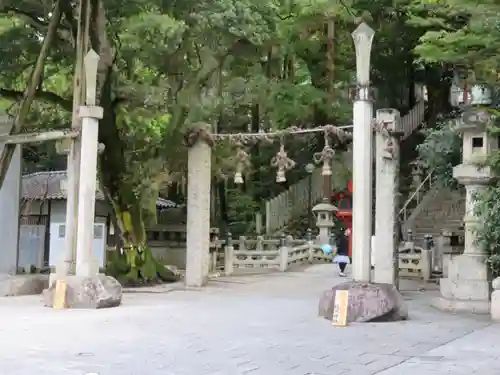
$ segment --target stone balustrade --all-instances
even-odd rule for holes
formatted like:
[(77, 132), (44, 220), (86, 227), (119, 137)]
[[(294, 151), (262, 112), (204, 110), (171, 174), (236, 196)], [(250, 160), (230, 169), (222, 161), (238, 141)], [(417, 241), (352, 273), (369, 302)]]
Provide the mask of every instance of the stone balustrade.
[[(294, 266), (306, 264), (332, 262), (332, 255), (324, 254), (319, 243), (313, 239), (310, 232), (305, 239), (298, 239), (288, 236), (270, 238), (262, 236), (251, 237), (241, 236), (233, 239), (230, 233), (226, 239), (221, 239), (217, 230), (214, 227), (211, 231), (210, 246), (210, 263), (209, 268), (211, 273), (221, 272), (227, 275), (232, 275), (236, 271), (261, 271), (269, 269), (279, 270), (284, 272)], [(148, 230), (149, 244), (157, 258), (164, 263), (174, 265), (183, 270), (186, 256), (185, 226), (181, 225), (177, 226), (170, 225)], [(401, 277), (418, 278), (426, 280), (430, 279), (433, 261), (433, 250), (426, 250), (417, 246), (410, 240), (402, 243), (399, 254), (399, 272)], [(447, 248), (445, 247), (443, 258), (447, 255)], [(438, 240), (438, 248), (442, 241)]]
[(399, 266), (399, 277), (416, 278), (427, 281), (431, 278), (432, 272), (432, 250), (428, 250), (421, 247), (417, 247), (412, 241), (401, 242), (399, 250), (399, 258), (398, 262)]
[(284, 272), (294, 265), (307, 264), (318, 262), (332, 262), (332, 255), (327, 255), (323, 253), (320, 246), (313, 241), (310, 234), (307, 239), (295, 239), (291, 236), (284, 236), (279, 239), (265, 238), (262, 236), (258, 236), (254, 239), (249, 239), (245, 237), (240, 237), (237, 241), (229, 237), (224, 248), (224, 274), (231, 275), (237, 270), (249, 270), (276, 269)]

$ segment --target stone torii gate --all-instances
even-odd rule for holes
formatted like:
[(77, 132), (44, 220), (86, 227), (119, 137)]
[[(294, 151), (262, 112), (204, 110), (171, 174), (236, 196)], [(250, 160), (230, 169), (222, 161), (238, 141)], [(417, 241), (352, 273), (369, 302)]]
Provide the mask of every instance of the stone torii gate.
[[(374, 278), (375, 282), (391, 284), (397, 286), (398, 275), (397, 256), (398, 240), (395, 231), (397, 221), (398, 193), (397, 175), (399, 168), (399, 141), (401, 123), (399, 112), (393, 109), (377, 110), (377, 121), (373, 120), (373, 109), (370, 86), (370, 55), (374, 32), (368, 25), (362, 22), (352, 34), (356, 52), (357, 83), (353, 106), (353, 180), (354, 184), (353, 205), (353, 276), (356, 281), (370, 283), (372, 279), (370, 269), (372, 225), (372, 164), (373, 160), (372, 147), (374, 129), (377, 133), (376, 137), (377, 185), (376, 228), (377, 258)], [(186, 134), (186, 143), (189, 148), (188, 155), (187, 240), (185, 284), (189, 287), (202, 287), (208, 279), (211, 179), (211, 151), (214, 141), (208, 124), (195, 124)]]
[[(67, 205), (67, 214), (66, 247), (64, 257), (57, 264), (55, 274), (51, 275), (50, 286), (46, 294), (46, 304), (52, 306), (56, 281), (63, 281), (68, 287), (64, 304), (68, 307), (107, 307), (117, 305), (121, 302), (121, 286), (112, 278), (99, 274), (99, 269), (97, 261), (93, 259), (92, 249), (93, 233), (95, 214), (95, 199), (97, 184), (97, 160), (100, 147), (98, 141), (99, 120), (103, 115), (103, 108), (96, 105), (96, 93), (97, 71), (99, 55), (91, 49), (84, 58), (85, 82), (85, 104), (77, 108), (77, 115), (81, 120), (81, 127), (55, 131), (0, 136), (0, 147), (9, 144), (18, 145), (48, 141), (69, 140), (72, 144), (72, 154), (77, 153), (81, 156), (73, 161), (78, 162), (78, 174), (73, 174), (73, 183), (68, 184), (68, 196), (76, 198), (76, 210), (71, 204)], [(20, 179), (20, 162), (21, 154), (19, 146), (16, 152), (16, 158), (9, 168), (18, 168), (19, 176), (9, 175), (12, 180), (16, 178)], [(3, 187), (0, 191), (0, 204), (4, 203), (6, 199), (13, 199), (7, 196), (11, 190)], [(11, 218), (12, 226), (16, 226), (16, 237), (18, 232), (18, 221)], [(99, 284), (99, 288), (89, 288), (89, 284)], [(17, 264), (17, 237), (15, 241), (16, 251), (15, 261)], [(106, 306), (102, 306), (102, 301), (107, 298)], [(68, 162), (68, 169), (76, 167)], [(17, 208), (17, 218), (20, 213)], [(14, 199), (17, 206), (19, 201)]]

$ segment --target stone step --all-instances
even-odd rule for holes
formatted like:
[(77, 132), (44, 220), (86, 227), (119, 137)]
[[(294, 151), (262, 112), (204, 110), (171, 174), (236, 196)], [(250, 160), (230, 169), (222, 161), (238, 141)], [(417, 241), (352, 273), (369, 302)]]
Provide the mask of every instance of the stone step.
[(461, 207), (451, 207), (441, 206), (441, 207), (434, 209), (429, 209), (427, 208), (420, 211), (420, 214), (423, 215), (429, 214), (430, 215), (456, 215), (464, 213), (465, 213), (465, 206)]
[(457, 224), (457, 225), (462, 223), (463, 216), (453, 218), (448, 216), (444, 219), (446, 220), (442, 220), (441, 221), (439, 217), (420, 217), (416, 220), (414, 221), (414, 225), (427, 224), (428, 224), (428, 226), (438, 223), (443, 223), (443, 222), (451, 224), (449, 225)]
[(452, 224), (448, 223), (444, 222), (446, 223), (428, 223), (424, 225), (415, 225), (411, 228), (414, 233), (422, 233), (428, 231), (434, 232), (439, 232), (443, 229), (452, 230), (457, 230), (462, 226), (458, 224)]

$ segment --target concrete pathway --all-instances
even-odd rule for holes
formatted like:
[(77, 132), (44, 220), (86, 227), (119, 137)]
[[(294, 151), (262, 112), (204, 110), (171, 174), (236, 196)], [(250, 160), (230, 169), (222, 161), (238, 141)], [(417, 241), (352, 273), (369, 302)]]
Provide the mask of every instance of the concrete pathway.
[(303, 271), (218, 279), (202, 291), (170, 291), (166, 288), (158, 288), (163, 293), (127, 293), (122, 307), (98, 311), (71, 310), (57, 311), (42, 307), (38, 296), (0, 299), (0, 338), (1, 342), (0, 371), (3, 375), (83, 375), (91, 373), (102, 375), (315, 375), (395, 375), (472, 374), (491, 375), (500, 373), (500, 325), (493, 325), (485, 318), (443, 314), (427, 306), (428, 295), (414, 291), (404, 292), (410, 306), (411, 320), (397, 323), (354, 324), (344, 328), (335, 328), (327, 321), (316, 316), (318, 299), (322, 291), (339, 282), (333, 265), (317, 265)]

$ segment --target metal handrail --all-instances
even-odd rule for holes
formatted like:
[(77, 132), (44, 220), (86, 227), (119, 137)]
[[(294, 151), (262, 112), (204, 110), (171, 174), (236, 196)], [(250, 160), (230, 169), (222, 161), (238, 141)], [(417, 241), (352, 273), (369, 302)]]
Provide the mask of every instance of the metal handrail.
[(420, 195), (421, 194), (419, 194), (428, 181), (429, 183), (429, 190), (432, 186), (432, 174), (433, 172), (431, 171), (415, 190), (412, 194), (406, 201), (399, 213), (399, 215), (403, 214), (403, 221), (405, 222), (407, 219), (407, 209), (410, 203), (416, 198), (417, 200), (417, 204), (420, 202), (418, 202)]

